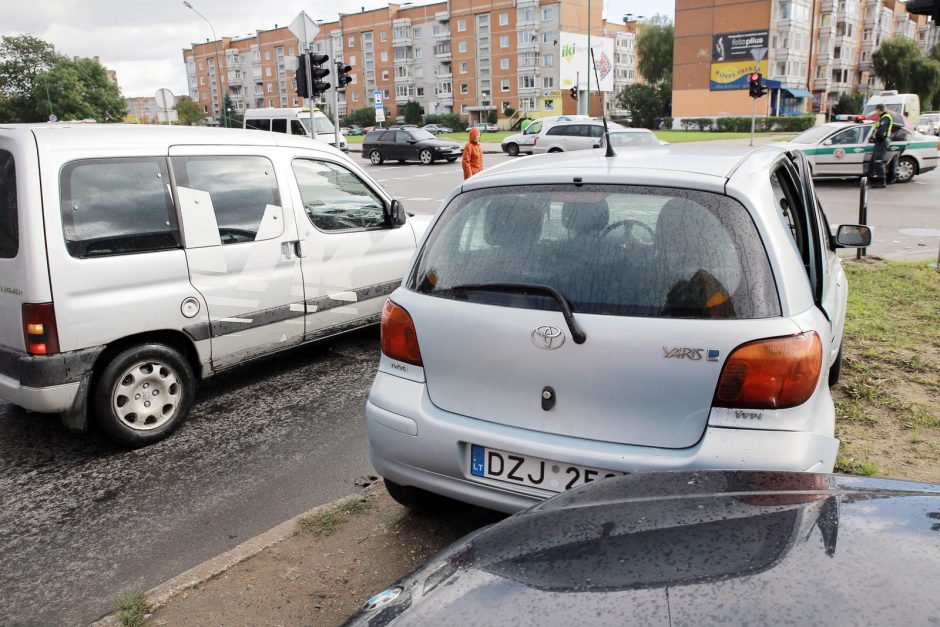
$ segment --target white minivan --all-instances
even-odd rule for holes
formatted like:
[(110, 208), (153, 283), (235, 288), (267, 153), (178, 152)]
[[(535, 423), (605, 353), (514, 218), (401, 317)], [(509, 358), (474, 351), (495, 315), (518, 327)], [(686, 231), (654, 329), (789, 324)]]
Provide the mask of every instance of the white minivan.
[[(262, 108), (248, 109), (244, 111), (242, 128), (311, 137), (310, 108)], [(314, 109), (313, 123), (317, 134), (317, 139), (337, 148), (346, 153), (348, 149), (346, 138), (341, 134), (338, 147), (335, 138), (335, 127), (329, 118), (318, 109)]]
[(36, 412), (61, 413), (67, 427), (84, 431), (91, 418), (113, 439), (130, 446), (146, 445), (167, 435), (185, 418), (193, 402), (195, 381), (255, 357), (378, 323), (384, 299), (398, 286), (426, 223), (407, 218), (401, 206), (344, 154), (320, 142), (273, 133), (253, 133), (238, 129), (107, 125), (0, 125), (0, 399)]

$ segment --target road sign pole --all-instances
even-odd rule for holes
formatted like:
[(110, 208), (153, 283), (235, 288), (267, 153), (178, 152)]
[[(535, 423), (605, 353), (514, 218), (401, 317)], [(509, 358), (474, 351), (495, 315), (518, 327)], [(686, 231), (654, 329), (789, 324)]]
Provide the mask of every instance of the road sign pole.
[(752, 116), (751, 123), (750, 142), (750, 146), (754, 146), (755, 123), (756, 119), (757, 102), (757, 98), (752, 98), (753, 102)]
[(338, 91), (340, 87), (339, 82), (339, 62), (336, 55), (335, 40), (331, 35), (330, 41), (331, 45), (330, 59), (332, 59), (337, 70), (336, 75), (336, 81), (333, 87), (332, 104), (335, 132), (335, 146), (338, 150), (340, 146), (340, 136), (341, 136), (339, 119), (338, 106), (339, 99), (338, 96)]
[[(306, 55), (310, 50), (311, 44), (319, 32), (319, 28), (313, 20), (302, 11), (288, 27), (290, 31), (299, 41), (301, 55)], [(307, 105), (309, 109), (310, 117), (310, 130), (312, 138), (316, 139), (317, 134), (316, 131), (314, 114), (315, 110), (315, 105), (313, 101), (313, 90), (311, 70), (311, 60), (308, 56), (305, 73), (307, 81)]]

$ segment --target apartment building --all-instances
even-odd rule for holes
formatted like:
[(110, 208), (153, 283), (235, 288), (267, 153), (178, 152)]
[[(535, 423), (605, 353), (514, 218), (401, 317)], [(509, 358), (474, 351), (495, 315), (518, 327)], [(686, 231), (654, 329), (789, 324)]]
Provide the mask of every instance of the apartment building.
[[(602, 2), (583, 0), (450, 0), (423, 5), (391, 4), (379, 9), (339, 15), (335, 21), (318, 23), (320, 30), (311, 48), (330, 57), (350, 65), (352, 82), (339, 93), (338, 114), (374, 105), (374, 93), (378, 91), (387, 115), (400, 118), (408, 101), (418, 102), (426, 113), (456, 113), (471, 121), (484, 119), (493, 112), (503, 119), (509, 109), (533, 116), (575, 112), (576, 103), (567, 94), (575, 79), (565, 67), (580, 60), (585, 67), (579, 74), (582, 89), (586, 88), (587, 56), (585, 47), (578, 48), (570, 42), (586, 40), (589, 31), (602, 73), (601, 92), (592, 76), (591, 112), (599, 115), (603, 102), (614, 113), (615, 91), (639, 80), (635, 56), (636, 23), (609, 23), (602, 19)], [(214, 119), (220, 107), (216, 66), (222, 64), (221, 87), (237, 110), (266, 106), (300, 106), (303, 102), (296, 96), (294, 75), (285, 59), (299, 53), (299, 44), (287, 28), (276, 28), (249, 36), (196, 44), (183, 51), (191, 97)], [(574, 50), (581, 53), (562, 57), (562, 50)], [(332, 103), (332, 94), (327, 93), (324, 102)]]
[(158, 116), (158, 110), (155, 97), (125, 97), (129, 116), (144, 124), (156, 123)]
[[(758, 101), (758, 113), (764, 115), (792, 115), (811, 112), (824, 113), (845, 93), (859, 92), (868, 95), (884, 88), (872, 71), (872, 55), (886, 38), (897, 36), (911, 37), (926, 52), (938, 39), (938, 27), (925, 16), (909, 15), (899, 0), (676, 0), (673, 117), (692, 117), (726, 115), (750, 115), (754, 101), (748, 96), (746, 76), (756, 67), (761, 70), (770, 95)], [(766, 48), (766, 55), (757, 66), (751, 51), (755, 48)]]

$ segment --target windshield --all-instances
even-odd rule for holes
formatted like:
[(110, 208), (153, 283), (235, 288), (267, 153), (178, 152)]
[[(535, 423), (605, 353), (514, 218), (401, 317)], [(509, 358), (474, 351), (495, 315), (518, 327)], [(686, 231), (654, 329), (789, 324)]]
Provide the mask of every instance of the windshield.
[(731, 198), (717, 194), (680, 189), (613, 185), (549, 185), (490, 188), (458, 195), (446, 209), (430, 235), (407, 285), (410, 289), (434, 296), (511, 307), (558, 310), (557, 301), (546, 294), (460, 289), (465, 285), (521, 283), (552, 288), (569, 300), (574, 313), (660, 317), (729, 319), (770, 317), (781, 313), (773, 279), (763, 244), (746, 209)]
[[(316, 131), (319, 134), (335, 133), (335, 128), (331, 121), (326, 116), (317, 116), (314, 118)], [(309, 134), (310, 132), (310, 119), (308, 113), (301, 113), (299, 118)]]
[(425, 130), (421, 129), (406, 129), (407, 133), (415, 140), (420, 141), (430, 139), (435, 139), (435, 136), (431, 133)]
[(615, 147), (622, 146), (658, 146), (659, 142), (653, 133), (647, 132), (611, 132), (610, 137), (611, 145)]
[(817, 143), (838, 129), (828, 126), (819, 126), (808, 130), (789, 141), (793, 143), (804, 144), (813, 144)]

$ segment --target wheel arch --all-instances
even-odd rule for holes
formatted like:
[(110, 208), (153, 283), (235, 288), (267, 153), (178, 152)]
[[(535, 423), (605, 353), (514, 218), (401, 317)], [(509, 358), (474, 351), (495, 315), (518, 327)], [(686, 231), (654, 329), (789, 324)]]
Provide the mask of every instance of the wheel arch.
[(167, 329), (141, 333), (123, 337), (108, 344), (95, 361), (93, 368), (92, 390), (97, 383), (97, 379), (103, 367), (116, 355), (132, 346), (152, 343), (163, 344), (180, 352), (190, 365), (197, 379), (205, 378), (205, 373), (199, 358), (195, 345), (183, 332)]

